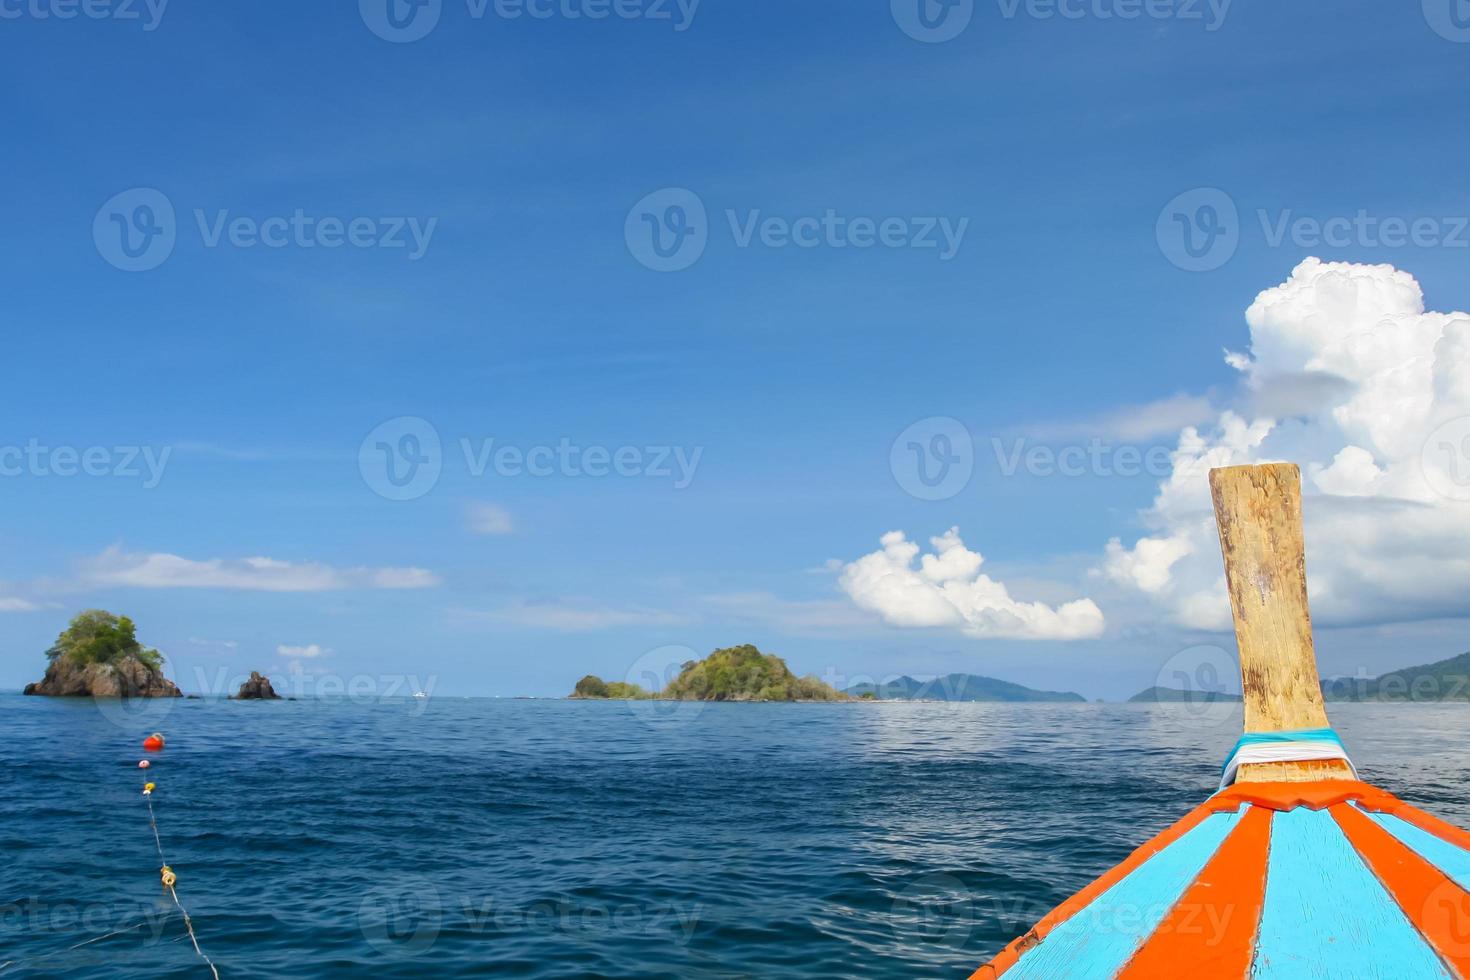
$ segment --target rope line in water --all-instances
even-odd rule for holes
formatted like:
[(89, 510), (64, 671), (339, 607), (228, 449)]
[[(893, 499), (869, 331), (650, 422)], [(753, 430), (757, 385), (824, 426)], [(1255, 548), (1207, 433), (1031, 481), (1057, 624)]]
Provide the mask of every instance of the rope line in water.
[(161, 880), (183, 918), (189, 938), (196, 953), (208, 966), (215, 980), (219, 980), (218, 970), (201, 948), (194, 933), (191, 918), (181, 903), (175, 890), (176, 876), (171, 869), (163, 852), (150, 794), (144, 794), (148, 808), (151, 827), (161, 865)]

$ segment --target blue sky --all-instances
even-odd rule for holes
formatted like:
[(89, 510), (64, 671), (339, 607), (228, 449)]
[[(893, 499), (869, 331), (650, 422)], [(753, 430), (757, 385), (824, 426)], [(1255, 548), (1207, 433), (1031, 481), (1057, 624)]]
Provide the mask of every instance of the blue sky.
[[(1229, 640), (1153, 595), (1124, 591), (1103, 566), (1110, 537), (1128, 546), (1169, 519), (1151, 506), (1163, 474), (1007, 475), (992, 445), (1176, 447), (1184, 425), (1212, 425), (1248, 384), (1222, 353), (1252, 347), (1245, 309), (1306, 260), (1390, 264), (1416, 278), (1430, 311), (1470, 309), (1463, 185), (1470, 51), (1447, 5), (1297, 4), (1064, 5), (1079, 17), (1040, 16), (1051, 7), (976, 0), (964, 30), (937, 43), (909, 36), (904, 2), (726, 2), (625, 4), (627, 17), (588, 18), (597, 0), (563, 0), (536, 19), (446, 0), (423, 38), (396, 42), (374, 3), (100, 6), (118, 17), (59, 19), (57, 0), (0, 3), (0, 69), (6, 140), (3, 315), (8, 353), (0, 447), (104, 447), (110, 473), (133, 446), (168, 458), (160, 476), (60, 475), (66, 457), (0, 478), (0, 688), (37, 679), (43, 651), (73, 611), (96, 605), (133, 615), (186, 690), (220, 669), (382, 678), (410, 674), (449, 694), (562, 694), (585, 672), (621, 678), (651, 649), (757, 643), (803, 671), (839, 677), (962, 670), (1115, 698), (1152, 683), (1181, 649)], [(1094, 600), (1107, 625), (1083, 638), (1025, 637), (964, 622), (913, 625), (842, 572), (896, 529), (922, 545), (953, 526), (1017, 601)], [(1327, 672), (1379, 669), (1462, 652), (1466, 609), (1431, 602), (1419, 610), (1326, 618), (1318, 639)], [(941, 500), (920, 499), (890, 454), (901, 431), (955, 418), (971, 436), (970, 480)], [(424, 419), (440, 442), (438, 481), (411, 500), (388, 500), (371, 488), (376, 426), (400, 418)], [(631, 476), (473, 471), (461, 448), (632, 447)], [(635, 230), (690, 198), (705, 210), (696, 262), (657, 272)], [(1199, 222), (1215, 188), (1238, 211), (1197, 272), (1167, 233), (1174, 209)], [(1435, 223), (1415, 244), (1361, 229), (1324, 243), (1298, 222), (1366, 213)], [(782, 224), (741, 243), (751, 223), (831, 214), (846, 230), (811, 247), (782, 244)], [(130, 272), (116, 233), (163, 221), (174, 243)], [(311, 229), (273, 248), (252, 239), (299, 213)], [(895, 247), (864, 247), (853, 224), (892, 222)], [(357, 221), (365, 244), (328, 247), (331, 221)], [(1371, 609), (1394, 588), (1355, 580)]]

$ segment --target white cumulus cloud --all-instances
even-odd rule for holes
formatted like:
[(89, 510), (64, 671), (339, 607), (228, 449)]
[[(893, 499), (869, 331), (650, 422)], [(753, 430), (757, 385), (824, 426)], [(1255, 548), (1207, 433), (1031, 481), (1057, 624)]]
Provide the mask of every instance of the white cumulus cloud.
[(1005, 585), (982, 573), (983, 556), (965, 547), (956, 527), (931, 540), (934, 552), (919, 557), (920, 545), (909, 541), (901, 530), (882, 535), (882, 548), (844, 566), (838, 583), (858, 607), (878, 613), (887, 622), (896, 626), (953, 628), (975, 637), (1026, 639), (1079, 639), (1099, 636), (1105, 627), (1103, 614), (1092, 600), (1083, 598), (1052, 607), (1042, 602), (1022, 602), (1011, 597)]
[(288, 562), (264, 557), (194, 560), (167, 553), (127, 553), (114, 546), (81, 564), (81, 578), (90, 585), (148, 588), (207, 588), (278, 592), (312, 592), (357, 589), (417, 589), (439, 585), (439, 578), (425, 568), (363, 567), (341, 568), (317, 562)]
[(1116, 539), (1108, 545), (1101, 570), (1112, 580), (1127, 584), (1162, 604), (1175, 621), (1190, 628), (1225, 629), (1230, 621), (1207, 482), (1212, 467), (1276, 461), (1302, 465), (1311, 599), (1315, 620), (1329, 626), (1470, 614), (1470, 314), (1426, 311), (1420, 285), (1407, 273), (1386, 265), (1327, 263), (1309, 257), (1282, 284), (1262, 292), (1245, 313), (1251, 339), (1248, 353), (1227, 353), (1225, 360), (1241, 374), (1251, 408), (1223, 412), (1209, 427), (1184, 427), (1152, 506), (1140, 516), (1150, 532), (1128, 547)]

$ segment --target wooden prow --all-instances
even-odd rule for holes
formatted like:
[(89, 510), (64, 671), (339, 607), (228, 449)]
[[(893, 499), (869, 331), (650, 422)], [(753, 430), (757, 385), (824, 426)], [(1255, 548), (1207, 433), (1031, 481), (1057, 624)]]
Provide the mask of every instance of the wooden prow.
[[(1239, 650), (1246, 732), (1270, 732), (1329, 727), (1316, 664), (1307, 597), (1299, 468), (1291, 463), (1212, 469), (1209, 476)], [(1239, 769), (1236, 782), (1292, 782), (1354, 778), (1350, 766), (1339, 760), (1246, 764)]]

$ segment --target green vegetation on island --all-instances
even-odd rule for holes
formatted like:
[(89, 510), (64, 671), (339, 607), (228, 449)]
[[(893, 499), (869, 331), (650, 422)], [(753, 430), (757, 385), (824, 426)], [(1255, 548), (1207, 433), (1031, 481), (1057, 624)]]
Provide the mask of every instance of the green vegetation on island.
[(49, 662), (64, 658), (80, 666), (95, 664), (115, 664), (131, 656), (153, 670), (161, 670), (164, 658), (157, 650), (143, 647), (136, 637), (136, 626), (130, 618), (95, 609), (85, 611), (75, 616), (46, 653)]
[(685, 662), (677, 676), (658, 692), (649, 692), (635, 684), (605, 681), (590, 674), (578, 682), (572, 697), (582, 699), (645, 699), (719, 701), (844, 701), (851, 699), (814, 676), (799, 677), (792, 673), (782, 658), (759, 651), (755, 646), (748, 644), (716, 650), (703, 660)]
[(1087, 700), (1077, 693), (1040, 690), (986, 676), (960, 673), (954, 673), (921, 681), (906, 675), (877, 683), (861, 683), (845, 689), (848, 695), (866, 700), (921, 700), (955, 702), (1028, 702), (1079, 703)]
[(157, 650), (145, 647), (137, 640), (135, 624), (130, 618), (95, 609), (77, 614), (47, 652), (48, 666), (44, 679), (25, 688), (24, 694), (50, 696), (134, 697), (179, 697), (179, 689), (161, 673), (164, 659)]
[(1366, 701), (1379, 702), (1470, 702), (1470, 651), (1458, 656), (1430, 664), (1403, 668), (1372, 678), (1331, 677), (1321, 683), (1325, 700), (1332, 702)]
[(571, 697), (577, 699), (642, 700), (654, 697), (651, 693), (637, 685), (624, 682), (608, 682), (594, 675), (588, 675), (578, 681)]

